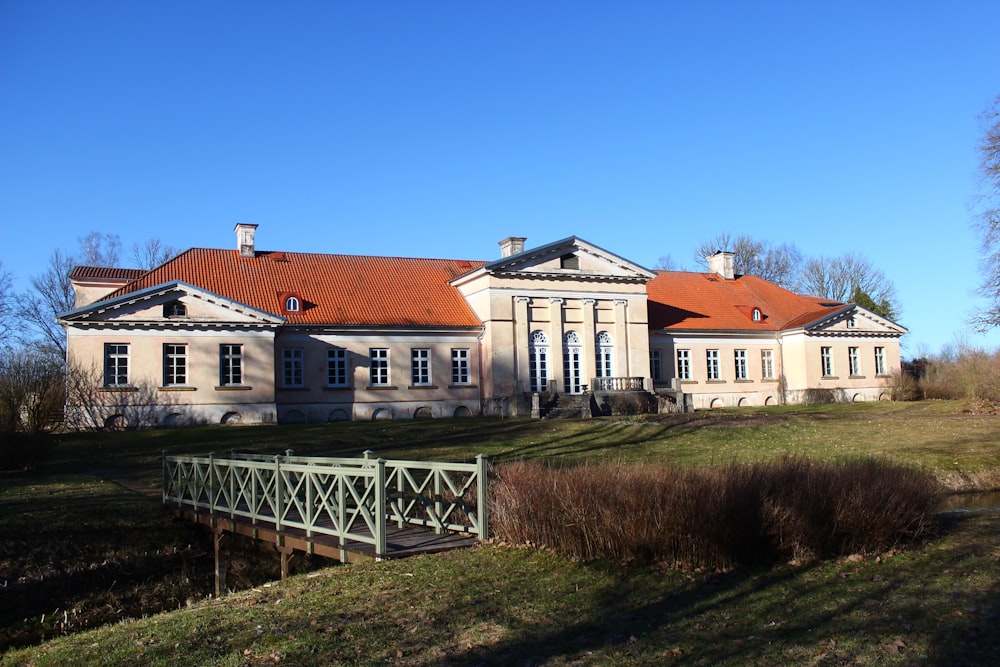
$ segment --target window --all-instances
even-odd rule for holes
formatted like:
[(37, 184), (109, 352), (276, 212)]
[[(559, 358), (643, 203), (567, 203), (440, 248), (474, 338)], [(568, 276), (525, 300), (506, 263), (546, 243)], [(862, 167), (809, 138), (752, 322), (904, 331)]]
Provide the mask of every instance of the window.
[(860, 376), (861, 374), (860, 370), (859, 349), (856, 347), (848, 347), (849, 359), (849, 376)]
[(742, 380), (748, 380), (747, 359), (747, 355), (746, 350), (738, 349), (734, 351), (735, 369), (735, 378), (737, 381)]
[(469, 366), (469, 350), (458, 348), (451, 350), (452, 372), (451, 384), (455, 385), (466, 385), (470, 383)]
[(304, 386), (303, 372), (304, 362), (304, 351), (300, 348), (290, 348), (282, 351), (283, 368), (282, 377), (283, 386), (288, 387), (299, 388)]
[(884, 347), (876, 347), (874, 352), (875, 356), (875, 371), (876, 375), (883, 376), (886, 374), (885, 367), (885, 356)]
[(762, 373), (762, 379), (767, 380), (773, 380), (775, 376), (774, 375), (773, 354), (772, 350), (766, 349), (761, 351)]
[(564, 337), (563, 355), (564, 391), (568, 394), (578, 394), (582, 392), (582, 350), (580, 336), (574, 331), (568, 331)]
[(850, 315), (847, 319), (846, 324), (847, 328), (855, 328), (856, 326), (856, 319), (854, 315)]
[(105, 378), (104, 383), (105, 387), (119, 387), (128, 385), (128, 366), (129, 346), (126, 344), (105, 344), (104, 348), (105, 354)]
[(832, 352), (830, 347), (821, 347), (821, 368), (822, 376), (827, 377), (833, 377), (833, 367)]
[(327, 385), (333, 387), (344, 387), (348, 386), (347, 360), (347, 350), (340, 348), (335, 348), (327, 350)]
[(186, 373), (187, 364), (186, 359), (187, 345), (183, 344), (164, 344), (163, 349), (164, 359), (163, 382), (163, 386), (172, 386), (185, 385), (187, 380)]
[(390, 382), (389, 350), (384, 348), (370, 348), (370, 385), (375, 386), (388, 386)]
[(560, 267), (563, 269), (568, 269), (579, 270), (580, 267), (579, 258), (576, 254), (568, 254), (560, 257)]
[(286, 300), (285, 305), (285, 310), (291, 312), (296, 312), (300, 310), (300, 301), (297, 297), (293, 296), (289, 296)]
[(186, 306), (185, 304), (179, 301), (171, 301), (163, 305), (163, 317), (182, 317), (187, 315)]
[(690, 350), (684, 349), (679, 349), (677, 352), (677, 378), (681, 380), (691, 380)]
[(609, 333), (605, 331), (602, 331), (598, 334), (596, 343), (597, 347), (596, 352), (596, 372), (597, 377), (612, 377), (612, 368), (613, 346), (612, 339)]
[(650, 349), (650, 371), (653, 381), (656, 382), (662, 381), (662, 368), (661, 351), (658, 349)]
[(430, 349), (411, 349), (411, 384), (415, 386), (425, 386), (430, 385)]
[(242, 384), (243, 378), (242, 372), (243, 352), (241, 344), (222, 344), (220, 347), (220, 386), (230, 386)]
[(720, 380), (719, 350), (715, 349), (711, 349), (706, 351), (707, 371), (707, 380), (712, 381), (716, 381)]
[(547, 339), (543, 331), (533, 331), (530, 337), (529, 344), (529, 360), (530, 392), (539, 392), (546, 391), (547, 387), (547, 376), (548, 350)]
[(762, 319), (762, 314), (760, 309), (754, 308), (752, 312), (752, 320), (755, 322), (760, 322)]

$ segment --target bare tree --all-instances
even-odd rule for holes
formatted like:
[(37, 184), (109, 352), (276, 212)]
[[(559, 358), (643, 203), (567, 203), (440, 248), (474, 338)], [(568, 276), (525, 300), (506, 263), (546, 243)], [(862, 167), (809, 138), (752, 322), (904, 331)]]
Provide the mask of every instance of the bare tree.
[(76, 263), (88, 266), (111, 267), (118, 266), (121, 247), (121, 240), (119, 236), (114, 234), (102, 234), (98, 232), (90, 232), (87, 236), (78, 238), (80, 253)]
[(754, 275), (791, 290), (797, 289), (798, 275), (802, 260), (801, 254), (794, 245), (788, 244), (773, 246), (768, 241), (758, 241), (746, 235), (733, 236), (728, 233), (722, 233), (698, 246), (695, 255), (695, 261), (702, 266), (707, 266), (707, 257), (721, 250), (734, 252), (734, 270), (736, 274), (747, 275)]
[(2, 260), (0, 263), (0, 349), (11, 347), (12, 335), (14, 329), (14, 295), (12, 289), (12, 281), (10, 273), (3, 270)]
[(976, 228), (980, 236), (983, 275), (979, 290), (980, 294), (988, 300), (988, 305), (973, 317), (973, 322), (977, 329), (984, 331), (1000, 326), (1000, 95), (983, 114), (985, 129), (979, 148), (981, 159), (980, 167), (983, 186), (983, 192), (979, 200), (979, 211)]
[(47, 355), (24, 348), (8, 348), (0, 352), (0, 432), (39, 432), (57, 425), (61, 419), (65, 390), (61, 365), (53, 363)]
[(131, 246), (132, 259), (136, 267), (149, 270), (158, 266), (180, 253), (179, 249), (166, 244), (158, 238), (150, 238), (142, 244), (136, 243)]
[(682, 270), (672, 256), (668, 254), (668, 255), (659, 257), (654, 267), (654, 270), (675, 271)]
[(70, 362), (66, 370), (66, 405), (65, 426), (73, 430), (119, 430), (148, 428), (161, 424), (166, 416), (173, 413), (177, 400), (160, 392), (155, 381), (139, 379), (135, 380), (128, 386), (110, 390), (104, 387), (104, 370), (96, 364), (91, 366)]
[(33, 290), (23, 297), (21, 307), (18, 311), (18, 315), (27, 328), (24, 343), (32, 345), (53, 359), (64, 360), (66, 350), (65, 333), (56, 320), (57, 314), (70, 310), (74, 307), (74, 294), (70, 280), (70, 274), (75, 263), (74, 258), (57, 249), (50, 256), (49, 265), (45, 272), (30, 279)]
[(803, 292), (835, 301), (844, 302), (855, 302), (887, 318), (896, 319), (900, 313), (893, 284), (882, 271), (874, 267), (868, 259), (860, 255), (849, 253), (840, 257), (832, 258), (819, 257), (808, 260), (805, 264), (801, 274), (801, 287)]

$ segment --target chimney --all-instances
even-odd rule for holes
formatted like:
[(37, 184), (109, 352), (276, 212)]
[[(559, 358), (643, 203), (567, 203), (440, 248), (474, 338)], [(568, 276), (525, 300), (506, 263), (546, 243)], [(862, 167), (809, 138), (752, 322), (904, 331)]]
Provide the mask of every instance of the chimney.
[(504, 258), (524, 252), (525, 237), (509, 237), (499, 242), (501, 249), (501, 257)]
[(235, 225), (235, 230), (237, 237), (237, 247), (240, 257), (247, 258), (251, 258), (255, 257), (255, 231), (258, 225), (254, 224), (239, 223)]
[(710, 271), (718, 274), (727, 280), (734, 280), (734, 253), (727, 251), (718, 250), (715, 254), (706, 257)]

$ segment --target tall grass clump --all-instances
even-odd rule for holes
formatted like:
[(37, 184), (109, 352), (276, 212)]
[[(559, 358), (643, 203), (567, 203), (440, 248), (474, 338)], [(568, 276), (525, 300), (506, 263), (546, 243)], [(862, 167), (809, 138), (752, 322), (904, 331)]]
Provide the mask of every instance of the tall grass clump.
[(502, 541), (548, 548), (581, 560), (609, 560), (637, 563), (659, 562), (682, 568), (719, 568), (884, 551), (927, 535), (937, 500), (937, 486), (929, 473), (874, 460), (823, 463), (791, 458), (767, 463), (692, 468), (651, 465), (588, 464), (577, 467), (551, 468), (539, 462), (517, 462), (499, 466), (491, 495), (492, 532)]

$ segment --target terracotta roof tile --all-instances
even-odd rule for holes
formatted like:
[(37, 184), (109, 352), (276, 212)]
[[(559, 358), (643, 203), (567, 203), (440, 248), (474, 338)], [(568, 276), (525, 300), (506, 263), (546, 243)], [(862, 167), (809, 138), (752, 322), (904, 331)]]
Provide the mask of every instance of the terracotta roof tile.
[(112, 267), (78, 266), (73, 268), (69, 276), (74, 279), (81, 279), (90, 278), (120, 280), (134, 280), (139, 278), (148, 271), (144, 269), (136, 269)]
[[(185, 282), (264, 311), (285, 317), (289, 324), (403, 326), (426, 327), (474, 327), (482, 325), (461, 295), (448, 281), (484, 263), (471, 261), (281, 252), (257, 252), (254, 258), (241, 258), (236, 250), (205, 249), (195, 248), (181, 254), (111, 294), (107, 299), (175, 280)], [(284, 297), (295, 295), (303, 302), (299, 312), (284, 312)]]
[[(709, 331), (724, 330), (757, 331), (777, 331), (803, 326), (839, 310), (844, 304), (823, 305), (830, 302), (814, 297), (796, 294), (755, 276), (739, 276), (732, 280), (726, 280), (714, 273), (659, 271), (654, 279), (647, 284), (650, 329), (696, 330)], [(763, 316), (762, 321), (756, 322), (752, 319), (753, 308), (759, 308)]]

